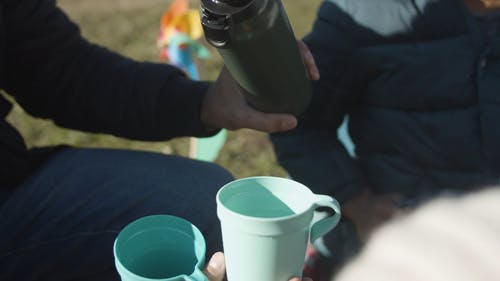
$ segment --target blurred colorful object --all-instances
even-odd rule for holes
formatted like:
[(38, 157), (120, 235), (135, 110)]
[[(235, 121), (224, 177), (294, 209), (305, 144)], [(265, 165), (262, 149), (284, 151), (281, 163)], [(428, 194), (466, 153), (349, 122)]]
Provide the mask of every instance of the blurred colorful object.
[(161, 17), (160, 30), (158, 37), (157, 44), (161, 51), (161, 57), (170, 63), (181, 68), (189, 74), (192, 79), (199, 79), (198, 70), (194, 58), (195, 56), (201, 59), (206, 59), (210, 57), (210, 53), (206, 47), (196, 40), (201, 38), (203, 34), (201, 25), (199, 12), (195, 9), (189, 9), (189, 0), (174, 0)]
[[(169, 6), (162, 16), (160, 26), (160, 31), (158, 37), (157, 44), (160, 49), (161, 58), (182, 69), (194, 80), (200, 80), (198, 66), (194, 58), (203, 59), (201, 60), (210, 58), (210, 52), (203, 44), (198, 41), (203, 36), (203, 32), (198, 9), (189, 9), (189, 0), (174, 0)], [(190, 157), (206, 161), (214, 161), (226, 140), (226, 131), (222, 130), (216, 135), (209, 138), (191, 138)]]

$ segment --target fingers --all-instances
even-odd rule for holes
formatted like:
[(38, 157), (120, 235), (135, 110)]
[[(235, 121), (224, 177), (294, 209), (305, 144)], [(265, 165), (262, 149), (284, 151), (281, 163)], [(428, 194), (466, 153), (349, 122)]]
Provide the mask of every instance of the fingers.
[(290, 281), (302, 281), (300, 280), (305, 281), (313, 281), (312, 279), (308, 277), (304, 277), (303, 279), (297, 278), (299, 277), (295, 277), (289, 280)]
[(221, 72), (217, 80), (208, 90), (203, 101), (200, 116), (201, 120), (207, 129), (224, 128), (230, 130), (235, 130), (245, 128), (270, 133), (285, 131), (295, 128), (297, 125), (297, 118), (291, 114), (279, 113), (265, 113), (257, 110), (250, 106), (245, 99), (243, 89), (237, 85), (237, 82), (232, 78), (230, 73), (225, 66)]
[(317, 67), (313, 56), (306, 44), (302, 41), (298, 39), (297, 43), (302, 56), (303, 61), (305, 65), (308, 77), (312, 80), (319, 80), (320, 76), (319, 71)]
[(224, 279), (225, 273), (225, 258), (223, 253), (221, 252), (216, 252), (211, 258), (208, 263), (204, 270), (205, 275), (208, 277), (209, 281), (221, 281)]
[[(207, 277), (208, 277), (209, 281), (223, 281), (225, 274), (225, 258), (223, 253), (221, 252), (216, 252), (210, 259), (207, 266), (205, 267), (204, 272)], [(296, 277), (293, 278), (288, 281), (314, 281), (310, 278), (306, 277), (301, 280), (300, 278)]]
[(295, 116), (291, 114), (262, 113), (252, 109), (250, 111), (247, 117), (243, 118), (247, 123), (248, 128), (257, 130), (269, 133), (280, 132), (290, 130), (296, 127), (298, 122)]

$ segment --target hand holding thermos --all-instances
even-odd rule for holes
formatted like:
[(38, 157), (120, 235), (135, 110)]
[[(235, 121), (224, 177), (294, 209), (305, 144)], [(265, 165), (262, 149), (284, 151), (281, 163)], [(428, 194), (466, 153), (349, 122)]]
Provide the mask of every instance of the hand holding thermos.
[[(219, 78), (207, 95), (203, 106), (202, 119), (208, 127), (233, 129), (250, 128), (268, 132), (274, 132), (288, 130), (296, 126), (296, 118), (306, 110), (310, 101), (312, 88), (310, 79), (319, 80), (319, 74), (311, 54), (303, 42), (297, 43), (283, 6), (279, 0), (228, 0), (224, 1), (202, 0), (201, 8), (202, 16), (202, 23), (207, 41), (217, 48), (224, 61), (226, 67), (221, 73)], [(234, 96), (235, 91), (241, 94)]]

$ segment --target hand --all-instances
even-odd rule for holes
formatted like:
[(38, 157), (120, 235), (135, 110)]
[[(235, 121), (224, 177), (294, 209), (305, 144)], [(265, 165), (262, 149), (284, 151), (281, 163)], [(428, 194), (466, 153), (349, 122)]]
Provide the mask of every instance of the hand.
[[(291, 114), (271, 113), (263, 113), (249, 106), (235, 81), (229, 72), (226, 67), (224, 67), (215, 83), (209, 88), (202, 104), (201, 117), (202, 121), (208, 129), (212, 129), (225, 128), (229, 130), (235, 130), (243, 128), (249, 128), (269, 133), (289, 130), (294, 128), (297, 124), (297, 118)], [(313, 80), (319, 80), (319, 72), (316, 66), (313, 56), (304, 42), (298, 40), (298, 45), (307, 71), (308, 77)]]
[[(225, 258), (223, 253), (221, 252), (217, 252), (212, 256), (204, 270), (205, 275), (208, 277), (209, 281), (221, 281), (224, 279), (225, 273)], [(289, 280), (290, 281), (301, 281), (301, 279), (297, 277), (295, 277)], [(312, 279), (308, 278), (303, 278), (302, 281), (312, 281)]]
[(401, 210), (396, 204), (404, 197), (398, 193), (394, 193), (379, 195), (372, 193), (369, 189), (365, 189), (362, 193), (343, 204), (343, 214), (351, 220), (355, 226), (361, 241), (366, 242), (369, 236), (375, 228), (401, 211)]

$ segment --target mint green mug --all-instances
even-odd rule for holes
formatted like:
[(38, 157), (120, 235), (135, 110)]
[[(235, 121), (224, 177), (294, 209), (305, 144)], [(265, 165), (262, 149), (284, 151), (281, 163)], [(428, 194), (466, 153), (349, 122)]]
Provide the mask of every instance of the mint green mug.
[[(221, 225), (223, 244), (226, 260), (227, 276), (229, 281), (285, 281), (296, 276), (301, 277), (307, 244), (330, 231), (337, 225), (340, 219), (340, 208), (338, 202), (330, 196), (315, 194), (302, 184), (286, 178), (261, 176), (238, 179), (225, 185), (217, 192), (217, 212)], [(313, 223), (314, 210), (321, 207), (330, 211), (328, 216)]]
[(167, 215), (151, 215), (135, 220), (122, 229), (115, 240), (114, 247), (115, 264), (122, 281), (208, 281), (207, 277), (203, 274), (202, 270), (205, 260), (206, 247), (204, 238), (200, 231), (190, 222), (179, 217)]

